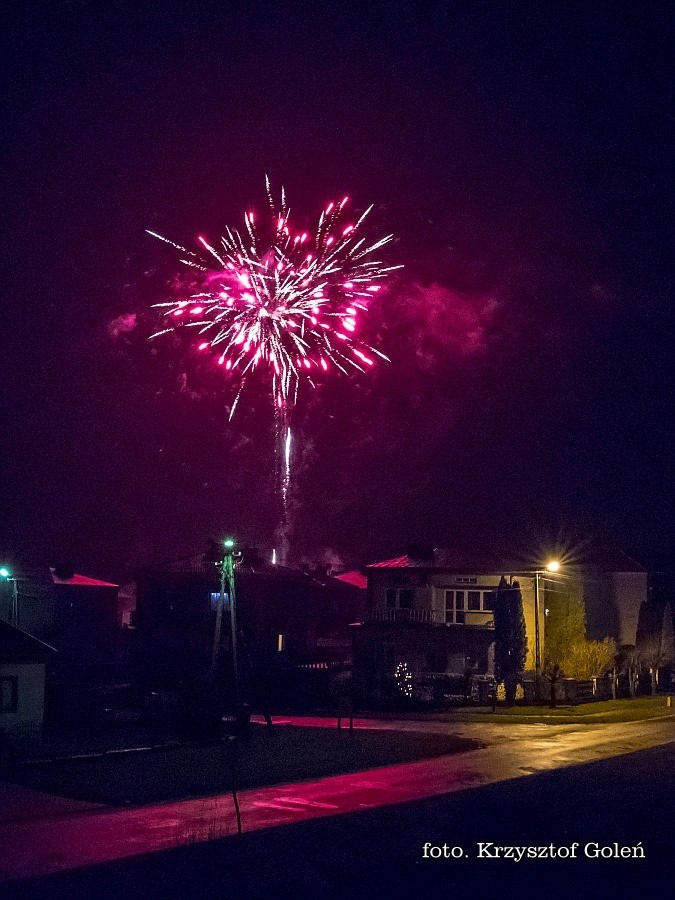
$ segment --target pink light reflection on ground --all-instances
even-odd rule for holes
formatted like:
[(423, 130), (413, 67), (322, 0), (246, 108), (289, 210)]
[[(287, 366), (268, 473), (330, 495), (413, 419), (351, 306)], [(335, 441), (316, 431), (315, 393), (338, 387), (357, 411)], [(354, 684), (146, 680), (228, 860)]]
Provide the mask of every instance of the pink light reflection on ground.
[[(243, 791), (239, 795), (244, 832), (437, 796), (472, 787), (530, 775), (534, 771), (546, 771), (671, 742), (674, 734), (671, 719), (591, 726), (572, 731), (566, 726), (509, 726), (507, 738), (502, 727), (483, 727), (481, 731), (447, 722), (393, 721), (354, 719), (354, 727), (453, 733), (489, 740), (487, 746), (477, 750), (307, 782)], [(4, 850), (0, 867), (0, 882), (48, 874), (228, 836), (236, 833), (236, 822), (230, 794), (137, 808), (81, 810), (39, 819), (7, 821), (0, 824), (0, 845)], [(336, 719), (288, 717), (274, 719), (278, 727), (288, 724), (336, 728)]]

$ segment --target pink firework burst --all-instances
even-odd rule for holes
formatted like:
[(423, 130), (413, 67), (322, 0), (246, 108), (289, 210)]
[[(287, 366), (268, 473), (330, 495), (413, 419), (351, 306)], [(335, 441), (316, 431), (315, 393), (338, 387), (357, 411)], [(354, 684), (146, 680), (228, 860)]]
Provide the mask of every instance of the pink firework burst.
[(197, 290), (155, 306), (161, 308), (168, 324), (151, 337), (186, 328), (194, 332), (196, 350), (212, 353), (217, 364), (237, 380), (238, 389), (230, 413), (231, 419), (247, 377), (257, 372), (269, 378), (275, 409), (286, 409), (296, 398), (300, 382), (314, 387), (316, 379), (334, 369), (345, 375), (355, 370), (366, 371), (378, 357), (386, 360), (387, 356), (358, 338), (359, 321), (390, 272), (400, 266), (385, 266), (376, 255), (393, 237), (389, 235), (369, 243), (361, 232), (372, 205), (354, 221), (348, 215), (348, 198), (329, 203), (320, 215), (314, 233), (294, 229), (283, 189), (280, 206), (276, 207), (266, 178), (271, 217), (265, 217), (261, 228), (253, 211), (244, 214), (245, 230), (228, 229), (216, 246), (199, 237), (204, 252), (197, 254), (153, 232), (147, 232), (184, 253), (181, 262), (200, 273)]

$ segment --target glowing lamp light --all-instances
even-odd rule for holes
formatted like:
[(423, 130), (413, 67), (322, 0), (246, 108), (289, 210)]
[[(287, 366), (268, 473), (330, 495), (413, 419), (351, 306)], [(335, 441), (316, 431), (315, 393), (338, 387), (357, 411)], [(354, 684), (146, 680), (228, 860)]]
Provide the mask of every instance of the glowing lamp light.
[(229, 550), (234, 548), (235, 544), (234, 540), (230, 538), (226, 538), (223, 542), (224, 547)]
[(208, 342), (204, 342), (200, 344), (198, 348), (200, 351), (206, 349), (209, 345), (209, 343)]
[(3, 566), (4, 567), (0, 567), (0, 577), (7, 579), (11, 577), (11, 573), (9, 569), (7, 567)]
[(549, 572), (555, 572), (559, 571), (560, 567), (560, 563), (556, 560), (552, 560), (547, 563), (546, 568)]

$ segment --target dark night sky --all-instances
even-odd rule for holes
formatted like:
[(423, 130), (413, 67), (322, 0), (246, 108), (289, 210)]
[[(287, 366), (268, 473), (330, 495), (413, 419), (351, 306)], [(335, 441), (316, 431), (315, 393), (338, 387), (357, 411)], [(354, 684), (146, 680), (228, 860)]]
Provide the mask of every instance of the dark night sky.
[[(263, 204), (263, 173), (286, 186), (294, 211), (312, 214), (335, 195), (351, 194), (357, 207), (375, 203), (375, 223), (398, 236), (388, 258), (405, 266), (373, 317), (373, 327), (393, 362), (363, 379), (330, 383), (297, 410), (295, 558), (330, 548), (351, 564), (402, 550), (407, 542), (447, 543), (463, 533), (549, 525), (611, 537), (635, 552), (662, 551), (673, 544), (669, 358), (672, 344), (672, 4), (278, 3), (20, 4), (5, 23), (3, 153), (6, 175), (2, 318), (3, 518), (0, 552), (14, 565), (68, 558), (92, 575), (120, 577), (142, 563), (179, 556), (232, 529), (243, 541), (271, 546), (275, 513), (271, 490), (270, 411), (262, 399), (247, 405), (229, 428), (222, 384), (165, 345), (148, 344), (148, 308), (176, 268), (175, 257), (143, 232), (151, 227), (184, 243), (237, 222), (251, 203)], [(112, 337), (109, 323), (127, 313), (142, 314), (134, 331)]]

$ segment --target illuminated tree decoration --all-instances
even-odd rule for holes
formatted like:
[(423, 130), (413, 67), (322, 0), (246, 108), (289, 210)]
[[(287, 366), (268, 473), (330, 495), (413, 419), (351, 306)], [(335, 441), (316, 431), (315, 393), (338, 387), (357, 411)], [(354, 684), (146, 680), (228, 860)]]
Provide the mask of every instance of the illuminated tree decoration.
[(412, 676), (409, 670), (407, 663), (401, 661), (396, 667), (394, 674), (399, 691), (407, 698), (411, 698), (413, 693)]

